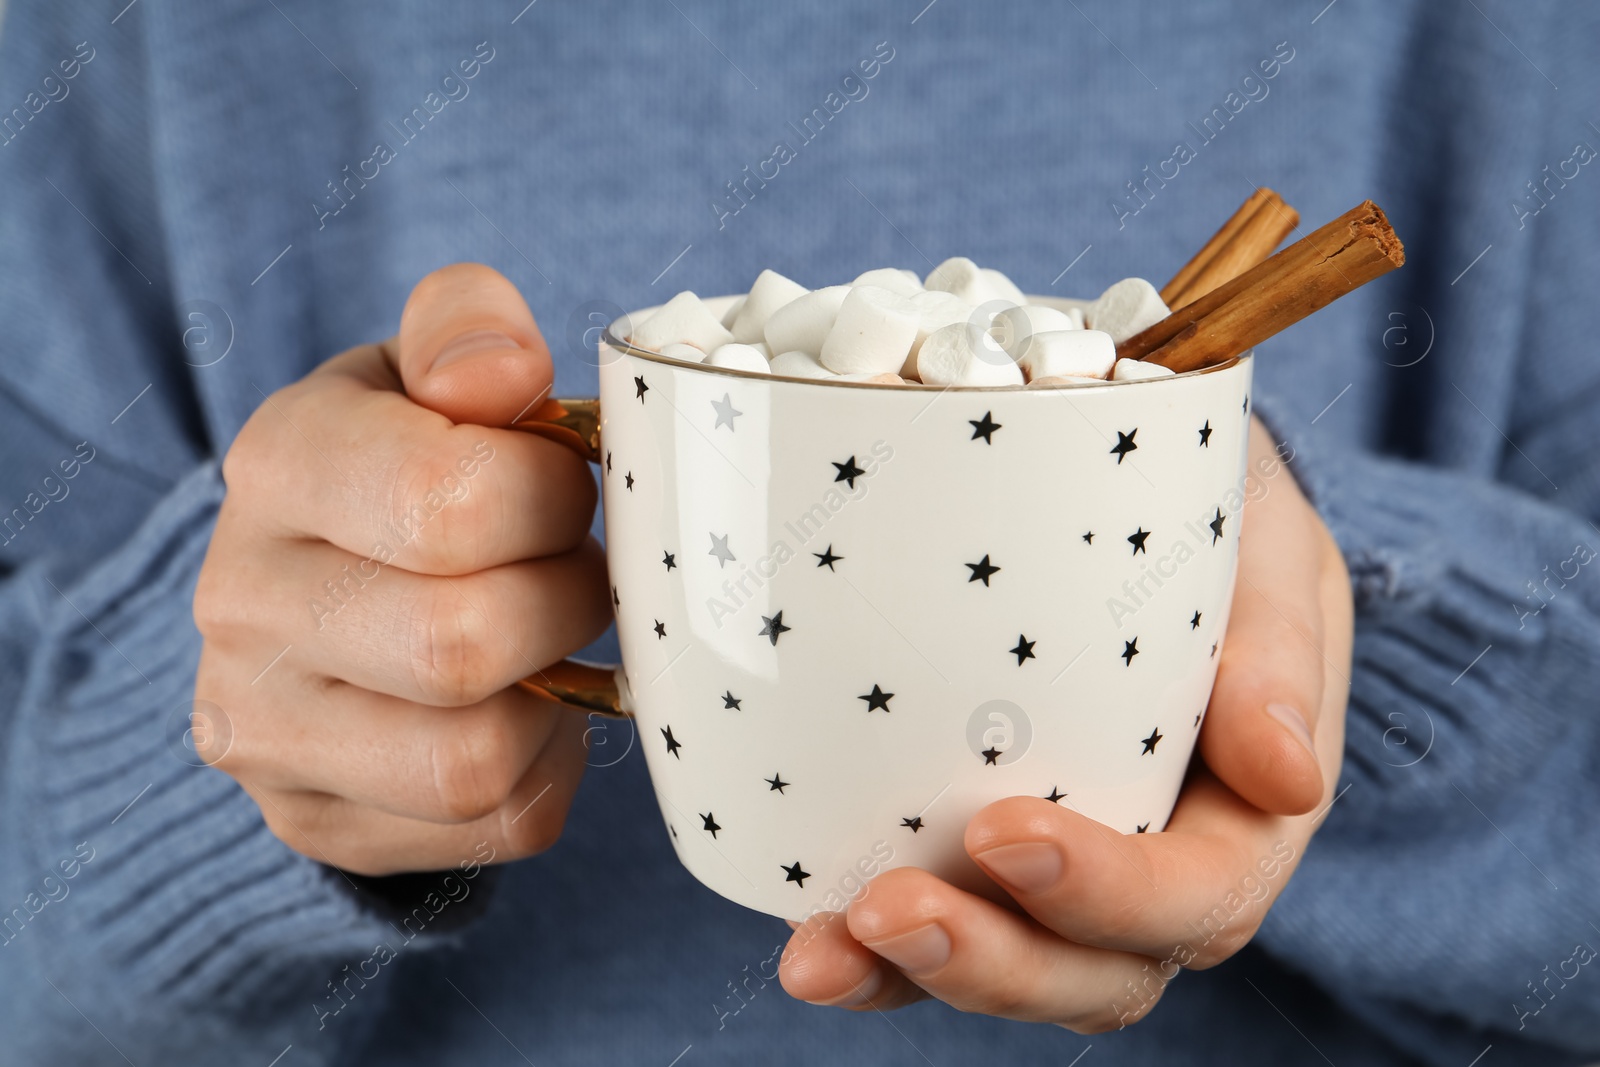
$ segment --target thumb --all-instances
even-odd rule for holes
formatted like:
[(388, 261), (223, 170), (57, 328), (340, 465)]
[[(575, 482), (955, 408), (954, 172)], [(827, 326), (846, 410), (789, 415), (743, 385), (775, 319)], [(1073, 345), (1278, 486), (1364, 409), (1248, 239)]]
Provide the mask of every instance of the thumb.
[(398, 350), (399, 370), (407, 395), (416, 403), (460, 423), (506, 427), (548, 395), (554, 379), (549, 351), (528, 307), (515, 286), (500, 273), (482, 264), (462, 263), (448, 266), (428, 274), (411, 292), (401, 317)]

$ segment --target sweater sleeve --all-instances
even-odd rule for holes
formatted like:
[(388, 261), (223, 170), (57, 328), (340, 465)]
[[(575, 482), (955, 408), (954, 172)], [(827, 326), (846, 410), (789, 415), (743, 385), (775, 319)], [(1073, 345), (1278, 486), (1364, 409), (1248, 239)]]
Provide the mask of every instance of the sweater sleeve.
[[(116, 1062), (112, 1047), (134, 1062), (269, 1061), (292, 1043), (301, 1063), (338, 1062), (384, 997), (384, 982), (396, 959), (454, 939), (451, 930), (478, 911), (488, 877), (477, 863), (402, 887), (417, 902), (408, 908), (388, 886), (380, 890), (291, 852), (268, 831), (254, 803), (232, 780), (200, 763), (187, 735), (199, 639), (188, 613), (193, 587), (223, 490), (215, 464), (204, 463), (180, 480), (127, 541), (66, 585), (40, 565), (25, 566), (0, 587), (0, 691), (17, 695), (0, 738), (5, 818), (0, 824), (0, 1023), (21, 1062)], [(226, 729), (226, 709), (210, 708), (210, 729)]]
[[(206, 416), (193, 379), (219, 357), (192, 348), (172, 293), (151, 171), (139, 11), (118, 20), (115, 4), (11, 3), (0, 43), (0, 94), (23, 104), (0, 133), (0, 182), (9, 197), (0, 230), (0, 572), (0, 1025), (4, 1063), (270, 1063), (292, 1044), (286, 1063), (340, 1063), (392, 986), (395, 960), (453, 940), (452, 928), (479, 912), (490, 876), (478, 866), (403, 879), (355, 879), (295, 854), (270, 834), (252, 800), (227, 776), (200, 764), (186, 739), (200, 642), (189, 606), (223, 489), (215, 458), (232, 432)], [(212, 728), (223, 728), (227, 709), (209, 709)]]
[[(1532, 1042), (1593, 1054), (1600, 1049), (1600, 907), (1600, 841), (1591, 814), (1600, 809), (1600, 720), (1593, 701), (1600, 682), (1600, 538), (1588, 519), (1496, 481), (1363, 453), (1320, 453), (1296, 443), (1295, 472), (1347, 557), (1358, 608), (1344, 770), (1337, 798), (1290, 886), (1260, 932), (1262, 944), (1427, 1056), (1465, 1064), (1487, 1044)], [(1271, 421), (1274, 403), (1262, 396), (1259, 406)]]

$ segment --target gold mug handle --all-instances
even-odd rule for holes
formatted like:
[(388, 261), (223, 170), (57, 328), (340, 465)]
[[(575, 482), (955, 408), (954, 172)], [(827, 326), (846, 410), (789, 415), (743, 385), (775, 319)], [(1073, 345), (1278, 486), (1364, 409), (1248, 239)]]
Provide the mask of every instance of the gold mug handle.
[[(582, 711), (623, 718), (631, 716), (630, 702), (620, 667), (591, 664), (566, 658), (517, 683), (524, 689)], [(515, 424), (514, 428), (546, 437), (572, 449), (589, 461), (598, 464), (602, 459), (600, 439), (600, 401), (594, 398), (552, 399), (545, 401), (529, 415)]]

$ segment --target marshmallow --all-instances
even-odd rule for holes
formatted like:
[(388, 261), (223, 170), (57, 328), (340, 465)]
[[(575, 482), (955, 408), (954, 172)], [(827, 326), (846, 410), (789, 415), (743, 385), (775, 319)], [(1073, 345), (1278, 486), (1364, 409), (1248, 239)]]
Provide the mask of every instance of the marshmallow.
[(876, 374), (897, 371), (906, 361), (917, 335), (919, 316), (909, 299), (875, 286), (859, 286), (851, 289), (840, 306), (835, 321), (824, 342), (820, 354), (821, 363), (831, 371), (842, 374)]
[(1065, 313), (1071, 318), (1074, 323), (1074, 328), (1079, 329), (1086, 329), (1085, 313), (1082, 307), (1075, 306), (1067, 309)]
[(1028, 299), (1003, 273), (990, 269), (981, 269), (972, 261), (964, 257), (953, 257), (936, 266), (927, 276), (925, 287), (930, 290), (951, 292), (970, 304), (979, 305), (992, 300), (1002, 300), (1012, 305), (1025, 305)]
[(1156, 289), (1146, 280), (1139, 278), (1129, 278), (1115, 283), (1103, 292), (1086, 313), (1087, 322), (1090, 328), (1109, 333), (1118, 344), (1160, 321), (1170, 313)]
[(1098, 378), (1070, 376), (1047, 376), (1031, 380), (1028, 387), (1073, 387), (1091, 385), (1105, 385), (1104, 379)]
[(685, 291), (679, 293), (636, 329), (628, 340), (635, 345), (646, 350), (660, 352), (664, 346), (674, 343), (685, 343), (705, 351), (711, 351), (732, 341), (732, 336), (709, 309), (693, 292)]
[(773, 312), (807, 294), (808, 290), (797, 283), (771, 270), (763, 270), (755, 281), (737, 316), (730, 326), (735, 341), (746, 344), (762, 340), (764, 327)]
[(850, 283), (854, 286), (873, 286), (884, 289), (901, 296), (910, 296), (923, 291), (923, 286), (917, 275), (912, 271), (892, 268), (883, 268), (864, 272)]
[(1174, 375), (1174, 371), (1161, 365), (1145, 361), (1123, 358), (1116, 360), (1111, 376), (1112, 381), (1144, 380)]
[(707, 354), (691, 345), (679, 343), (674, 343), (663, 346), (660, 355), (686, 362), (695, 363), (703, 363)]
[(771, 374), (794, 378), (821, 379), (836, 377), (832, 372), (827, 370), (814, 355), (803, 351), (790, 351), (781, 353), (771, 359), (769, 370)]
[[(1001, 314), (1015, 310), (1020, 306), (1010, 300), (991, 298), (979, 304), (974, 310), (973, 321), (978, 322), (990, 327), (994, 327), (998, 318)], [(994, 333), (997, 341), (1003, 337), (1003, 333), (998, 331)]]
[(734, 322), (747, 301), (747, 297), (741, 297), (734, 302), (724, 314), (721, 319), (721, 323), (725, 329), (732, 331)]
[(751, 346), (737, 343), (730, 343), (719, 346), (705, 360), (705, 365), (764, 374), (771, 372), (767, 358), (763, 354)]
[(763, 341), (749, 343), (749, 346), (759, 352), (762, 356), (770, 361), (772, 354), (768, 345)]
[(995, 341), (986, 328), (973, 323), (961, 322), (942, 327), (931, 334), (919, 350), (916, 365), (921, 381), (926, 384), (946, 386), (1006, 386), (1023, 384), (1022, 372), (1015, 362)]
[(899, 372), (904, 378), (919, 378), (916, 367), (917, 354), (925, 341), (935, 330), (948, 325), (966, 322), (973, 317), (975, 308), (949, 292), (928, 290), (908, 298), (918, 317), (918, 328), (910, 353)]
[(1026, 295), (1002, 272), (989, 268), (980, 269), (980, 277), (987, 290), (987, 300), (1000, 299), (1016, 305), (1027, 305), (1028, 301)]
[(983, 289), (981, 271), (973, 261), (964, 257), (952, 257), (942, 262), (927, 275), (924, 285), (927, 290), (950, 292), (970, 304), (982, 303), (988, 296)]
[(819, 354), (843, 302), (850, 291), (850, 286), (829, 286), (807, 293), (771, 312), (765, 323), (764, 335), (770, 350), (779, 353), (796, 350)]
[(1048, 377), (1074, 377), (1104, 379), (1117, 362), (1115, 346), (1108, 334), (1095, 330), (1058, 330), (1031, 334), (1025, 351), (1017, 360), (1018, 365), (1030, 381)]
[(1034, 334), (1056, 331), (1066, 331), (1080, 328), (1067, 313), (1049, 307), (1037, 305), (1024, 305), (1001, 310), (995, 315), (992, 324), (997, 330), (997, 337), (1001, 345), (1012, 355), (1019, 358), (1026, 349), (1028, 338)]

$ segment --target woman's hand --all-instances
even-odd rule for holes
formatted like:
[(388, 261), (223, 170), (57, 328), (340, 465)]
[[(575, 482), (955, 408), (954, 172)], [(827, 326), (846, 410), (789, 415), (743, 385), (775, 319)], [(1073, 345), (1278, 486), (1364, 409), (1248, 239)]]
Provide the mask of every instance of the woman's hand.
[(1200, 755), (1164, 833), (1124, 836), (1061, 805), (1021, 796), (992, 803), (969, 822), (964, 843), (971, 857), (1021, 905), (1021, 914), (959, 890), (916, 868), (899, 868), (879, 875), (845, 913), (819, 916), (796, 930), (782, 958), (781, 979), (790, 994), (810, 1002), (858, 1009), (891, 1008), (932, 995), (962, 1010), (1021, 1020), (1052, 1022), (1086, 1034), (1117, 1028), (1144, 1017), (1180, 968), (1214, 967), (1246, 945), (1288, 880), (1331, 799), (1341, 763), (1352, 634), (1352, 600), (1343, 559), (1325, 527), (1282, 464), (1264, 428), (1252, 423), (1249, 494), (1241, 535), (1239, 575), (1219, 672), (1199, 741)]
[(293, 849), (328, 864), (369, 875), (445, 868), (489, 855), (504, 861), (540, 852), (556, 840), (585, 766), (585, 718), (513, 684), (599, 636), (611, 619), (603, 553), (588, 533), (597, 495), (588, 465), (567, 447), (507, 427), (551, 388), (549, 353), (526, 304), (508, 280), (486, 267), (463, 263), (432, 273), (414, 289), (392, 340), (349, 350), (267, 399), (243, 428), (222, 465), (227, 489), (195, 597), (196, 622), (204, 639), (197, 680), (196, 748), (205, 760), (235, 778), (260, 807), (268, 827)]

